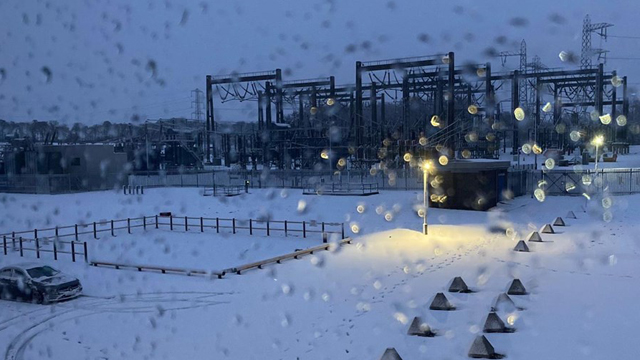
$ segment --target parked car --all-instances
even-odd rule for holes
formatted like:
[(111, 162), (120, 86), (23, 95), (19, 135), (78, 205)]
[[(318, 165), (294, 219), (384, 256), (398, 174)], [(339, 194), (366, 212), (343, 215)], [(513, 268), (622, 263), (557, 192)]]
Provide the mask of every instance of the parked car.
[(71, 276), (65, 274), (49, 266), (40, 264), (21, 264), (4, 267), (0, 270), (0, 299), (10, 300), (27, 301), (44, 304), (71, 299), (79, 296), (82, 291), (82, 286), (79, 280)]

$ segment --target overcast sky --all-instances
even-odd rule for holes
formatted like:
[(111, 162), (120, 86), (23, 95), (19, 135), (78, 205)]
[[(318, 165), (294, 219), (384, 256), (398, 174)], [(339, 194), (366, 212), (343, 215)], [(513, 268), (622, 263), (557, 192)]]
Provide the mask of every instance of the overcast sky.
[[(66, 0), (62, 1), (2, 0), (0, 4), (0, 119), (26, 121), (34, 119), (93, 124), (108, 120), (115, 122), (128, 121), (137, 115), (141, 119), (192, 115), (190, 91), (196, 88), (204, 89), (205, 75), (283, 69), (287, 74), (285, 80), (312, 78), (335, 75), (338, 83), (354, 83), (355, 60), (363, 61), (435, 54), (456, 51), (456, 61), (493, 62), (494, 72), (501, 69), (500, 59), (490, 59), (483, 55), (489, 47), (499, 51), (518, 51), (521, 39), (527, 40), (529, 58), (537, 54), (548, 67), (568, 67), (557, 57), (561, 50), (580, 53), (582, 23), (585, 15), (590, 14), (593, 22), (613, 22), (609, 35), (640, 37), (640, 0), (582, 0), (410, 1), (366, 0), (320, 1), (294, 0), (190, 1)], [(610, 49), (610, 57), (640, 58), (640, 38), (611, 38), (606, 43), (594, 36), (594, 46)], [(632, 86), (638, 86), (640, 79), (640, 60), (610, 60), (606, 68), (629, 76)], [(239, 111), (245, 104), (227, 103), (216, 107), (218, 120), (255, 120), (251, 112)], [(519, 59), (508, 58), (507, 69), (517, 68)]]

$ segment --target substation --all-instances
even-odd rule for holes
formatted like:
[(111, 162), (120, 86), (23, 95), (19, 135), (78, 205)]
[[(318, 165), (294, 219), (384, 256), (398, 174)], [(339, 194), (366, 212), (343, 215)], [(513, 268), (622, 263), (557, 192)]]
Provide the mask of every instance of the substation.
[[(509, 57), (519, 58), (519, 68), (512, 71), (496, 71), (490, 62), (480, 64), (458, 63), (454, 52), (427, 56), (355, 63), (355, 78), (352, 84), (337, 85), (334, 77), (299, 80), (284, 79), (282, 69), (253, 73), (206, 76), (206, 116), (202, 154), (206, 163), (245, 166), (284, 169), (370, 169), (374, 166), (400, 167), (405, 153), (429, 159), (441, 153), (450, 159), (497, 158), (500, 151), (518, 156), (524, 143), (535, 149), (556, 149), (562, 152), (587, 143), (595, 133), (603, 135), (611, 149), (628, 150), (626, 119), (629, 109), (626, 77), (605, 69), (607, 50), (592, 48), (592, 36), (607, 39), (607, 30), (614, 24), (592, 23), (588, 14), (583, 21), (581, 55), (560, 52), (561, 61), (576, 64), (576, 69), (555, 69), (545, 66), (537, 55), (528, 59), (526, 41), (522, 40), (519, 51), (506, 51), (495, 54), (503, 67)], [(248, 131), (231, 131), (214, 120), (216, 104), (245, 101), (256, 102), (257, 126)]]
[[(627, 78), (618, 76), (615, 71), (606, 71), (603, 64), (583, 66), (574, 70), (548, 69), (538, 62), (531, 64), (524, 63), (519, 70), (504, 72), (492, 71), (492, 64), (457, 64), (454, 52), (429, 56), (355, 63), (355, 84), (336, 85), (334, 77), (304, 80), (283, 80), (282, 70), (206, 77), (206, 108), (205, 159), (222, 164), (261, 165), (268, 168), (291, 169), (313, 169), (322, 160), (333, 169), (344, 165), (339, 159), (347, 160), (351, 168), (368, 169), (382, 161), (401, 162), (405, 153), (423, 157), (441, 153), (452, 159), (475, 158), (497, 158), (499, 149), (517, 155), (525, 142), (544, 148), (562, 149), (577, 143), (570, 141), (571, 131), (577, 132), (581, 139), (588, 141), (594, 133), (602, 133), (609, 142), (626, 142), (626, 126), (616, 126), (615, 119), (628, 114)], [(214, 116), (216, 104), (231, 101), (254, 101), (257, 108), (257, 127), (253, 133), (222, 131)], [(613, 126), (605, 126), (599, 117), (614, 121)]]

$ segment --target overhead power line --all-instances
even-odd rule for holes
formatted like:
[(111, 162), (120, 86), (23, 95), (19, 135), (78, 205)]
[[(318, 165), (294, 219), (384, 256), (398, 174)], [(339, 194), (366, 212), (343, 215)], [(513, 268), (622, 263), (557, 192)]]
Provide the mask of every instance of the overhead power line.
[(613, 35), (608, 35), (608, 37), (613, 38), (630, 39), (640, 39), (640, 36), (631, 36)]

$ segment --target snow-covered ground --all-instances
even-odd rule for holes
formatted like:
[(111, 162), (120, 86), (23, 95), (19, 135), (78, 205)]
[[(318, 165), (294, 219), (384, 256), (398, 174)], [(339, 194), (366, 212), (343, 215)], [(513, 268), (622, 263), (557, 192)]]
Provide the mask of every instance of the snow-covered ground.
[[(479, 335), (494, 298), (506, 289), (513, 278), (520, 278), (531, 294), (512, 298), (523, 311), (499, 312), (501, 318), (514, 323), (516, 333), (486, 335), (497, 351), (513, 359), (637, 359), (640, 344), (633, 341), (640, 318), (636, 307), (640, 269), (640, 242), (637, 238), (639, 195), (592, 200), (585, 209), (585, 198), (548, 196), (543, 203), (523, 196), (488, 212), (429, 209), (429, 236), (420, 234), (421, 221), (415, 210), (423, 195), (419, 192), (389, 191), (370, 197), (302, 196), (299, 190), (266, 190), (223, 200), (201, 197), (196, 189), (154, 189), (137, 198), (109, 192), (49, 196), (2, 195), (1, 232), (29, 228), (152, 214), (169, 210), (179, 215), (255, 217), (294, 220), (343, 221), (360, 229), (353, 245), (222, 279), (190, 277), (88, 267), (83, 264), (62, 261), (48, 262), (78, 277), (84, 285), (85, 297), (51, 306), (0, 301), (0, 356), (10, 359), (378, 359), (387, 347), (395, 347), (404, 359), (464, 359), (475, 336)], [(201, 253), (191, 243), (214, 240), (198, 233), (169, 236), (164, 239), (175, 266), (210, 257), (214, 263), (223, 255), (238, 260), (237, 248), (222, 246), (226, 254)], [(150, 231), (151, 238), (130, 235), (107, 240), (117, 246), (103, 246), (104, 256), (128, 256), (127, 260), (144, 259), (149, 247), (159, 246)], [(511, 250), (519, 239), (570, 210), (576, 212), (578, 220), (565, 219), (568, 226), (556, 228), (558, 235), (543, 235), (544, 243), (529, 243), (532, 253), (516, 253)], [(439, 335), (431, 339), (405, 335), (413, 316), (421, 316)], [(446, 312), (428, 310), (435, 293), (443, 291), (458, 310)], [(476, 292), (469, 294), (452, 294), (445, 292), (453, 276), (461, 276)], [(239, 241), (296, 241), (292, 239), (238, 237)], [(0, 265), (23, 261), (14, 254), (0, 257)], [(498, 225), (508, 228), (505, 232), (491, 232)], [(128, 245), (140, 251), (122, 252)], [(234, 241), (233, 235), (219, 241)]]

